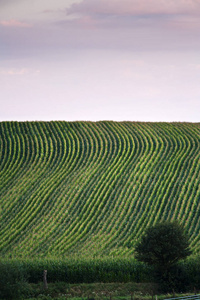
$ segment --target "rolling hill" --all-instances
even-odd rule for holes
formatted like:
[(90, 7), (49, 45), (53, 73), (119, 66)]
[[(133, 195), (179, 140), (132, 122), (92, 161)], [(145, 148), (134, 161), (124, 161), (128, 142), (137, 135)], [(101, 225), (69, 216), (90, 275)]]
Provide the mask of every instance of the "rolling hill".
[(57, 256), (77, 254), (84, 256), (130, 256), (134, 254), (134, 243), (141, 235), (146, 227), (162, 220), (179, 220), (185, 227), (190, 236), (191, 246), (195, 254), (200, 252), (200, 123), (156, 123), (103, 121), (99, 122), (69, 122), (53, 121), (51, 122), (0, 122), (0, 211), (1, 215), (0, 232), (1, 239), (0, 250), (0, 256), (28, 257), (33, 255), (42, 256)]

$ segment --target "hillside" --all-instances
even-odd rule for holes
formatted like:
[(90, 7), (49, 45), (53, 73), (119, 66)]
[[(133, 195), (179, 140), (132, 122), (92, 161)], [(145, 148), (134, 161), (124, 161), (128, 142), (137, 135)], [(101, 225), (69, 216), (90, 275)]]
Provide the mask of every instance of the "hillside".
[(99, 122), (0, 122), (0, 185), (1, 223), (0, 234), (1, 238), (0, 251), (0, 256), (9, 255), (23, 257), (34, 255), (68, 255), (78, 253), (84, 256), (123, 255), (130, 255), (134, 253), (134, 243), (141, 235), (146, 227), (162, 220), (178, 220), (184, 224), (190, 236), (192, 249), (197, 254), (200, 249), (200, 123), (158, 123), (116, 122), (107, 121)]

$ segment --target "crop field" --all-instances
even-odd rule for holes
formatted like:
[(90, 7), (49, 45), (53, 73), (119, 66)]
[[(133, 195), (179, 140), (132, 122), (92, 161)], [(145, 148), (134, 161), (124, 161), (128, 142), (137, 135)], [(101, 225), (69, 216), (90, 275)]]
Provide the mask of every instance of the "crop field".
[(134, 257), (134, 244), (142, 234), (145, 228), (162, 220), (179, 220), (185, 227), (190, 237), (191, 246), (195, 255), (200, 252), (200, 123), (154, 123), (101, 121), (103, 122), (68, 122), (55, 121), (51, 122), (0, 122), (0, 212), (1, 216), (0, 231), (1, 240), (0, 247), (0, 257), (59, 257), (77, 255), (84, 257)]

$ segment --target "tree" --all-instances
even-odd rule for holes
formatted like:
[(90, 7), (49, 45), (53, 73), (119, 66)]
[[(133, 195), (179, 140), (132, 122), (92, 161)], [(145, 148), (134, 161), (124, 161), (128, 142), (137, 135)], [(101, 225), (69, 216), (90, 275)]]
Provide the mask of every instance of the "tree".
[(191, 254), (189, 247), (189, 237), (185, 234), (183, 226), (176, 222), (162, 222), (164, 223), (159, 223), (152, 227), (148, 227), (141, 239), (138, 243), (135, 248), (135, 255), (138, 260), (146, 263), (149, 265), (153, 266), (162, 273), (166, 272), (178, 262), (179, 260), (184, 259)]

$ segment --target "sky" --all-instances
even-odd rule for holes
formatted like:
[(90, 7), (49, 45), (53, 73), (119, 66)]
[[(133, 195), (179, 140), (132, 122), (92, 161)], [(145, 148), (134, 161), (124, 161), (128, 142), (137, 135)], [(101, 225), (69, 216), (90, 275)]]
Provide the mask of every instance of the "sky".
[(63, 120), (68, 121), (85, 120), (96, 121), (103, 120), (126, 121), (200, 122), (200, 0), (68, 0), (0, 0), (0, 121), (38, 121)]

